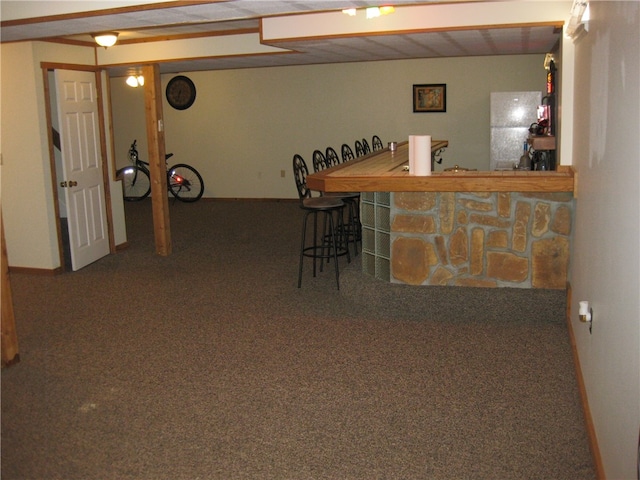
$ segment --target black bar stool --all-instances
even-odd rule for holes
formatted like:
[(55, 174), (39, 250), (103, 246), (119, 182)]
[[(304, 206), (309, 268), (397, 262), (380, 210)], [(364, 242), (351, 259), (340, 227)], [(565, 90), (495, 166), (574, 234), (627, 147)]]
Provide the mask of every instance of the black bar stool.
[(365, 155), (371, 153), (371, 149), (368, 142), (364, 137), (362, 140), (362, 143), (363, 151)]
[(355, 156), (352, 149), (351, 148), (348, 144), (343, 144), (341, 148), (341, 151), (342, 161), (345, 162), (352, 160), (356, 157)]
[[(338, 257), (345, 254), (349, 263), (350, 257), (347, 239), (343, 237), (345, 231), (343, 221), (345, 203), (339, 198), (322, 196), (313, 198), (306, 184), (306, 178), (308, 174), (308, 169), (304, 159), (296, 153), (293, 158), (293, 170), (300, 201), (300, 206), (305, 212), (302, 230), (299, 265), (298, 288), (301, 288), (304, 256), (313, 258), (313, 276), (316, 277), (316, 260), (320, 260), (320, 271), (322, 271), (324, 258), (328, 261), (334, 260), (335, 268), (336, 284), (339, 291), (339, 272)], [(311, 245), (307, 245), (306, 233), (308, 216), (313, 214), (313, 240)], [(322, 214), (322, 235), (318, 235), (318, 214)]]
[[(348, 243), (353, 244), (354, 256), (358, 257), (358, 242), (361, 241), (361, 227), (359, 213), (360, 192), (320, 192), (320, 196), (337, 198), (341, 199), (345, 204), (348, 215), (348, 221), (344, 228), (344, 235)], [(313, 166), (316, 173), (325, 169), (332, 167), (337, 159), (337, 155), (334, 149), (329, 146), (326, 151), (329, 153), (325, 156), (320, 150), (313, 151)], [(330, 160), (330, 155), (335, 156), (335, 160)]]

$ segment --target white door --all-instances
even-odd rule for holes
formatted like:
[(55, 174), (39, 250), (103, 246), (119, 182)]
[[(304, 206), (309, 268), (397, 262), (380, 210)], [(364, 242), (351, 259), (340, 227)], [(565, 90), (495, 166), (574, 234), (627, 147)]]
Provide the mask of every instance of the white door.
[(95, 73), (79, 71), (55, 70), (55, 79), (60, 133), (63, 174), (58, 180), (63, 189), (68, 212), (68, 226), (72, 269), (75, 271), (101, 258), (109, 253), (109, 246), (99, 129), (98, 102)]

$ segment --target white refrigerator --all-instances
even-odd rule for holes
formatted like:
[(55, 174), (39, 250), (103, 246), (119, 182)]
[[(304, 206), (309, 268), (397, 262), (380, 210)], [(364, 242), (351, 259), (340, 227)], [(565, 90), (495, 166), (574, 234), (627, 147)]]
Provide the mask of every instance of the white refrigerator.
[(526, 92), (492, 92), (490, 100), (490, 121), (491, 135), (490, 170), (497, 170), (512, 169), (518, 162), (524, 151), (524, 145), (529, 134), (528, 130), (531, 124), (537, 122), (537, 107), (541, 104), (542, 92), (530, 91)]

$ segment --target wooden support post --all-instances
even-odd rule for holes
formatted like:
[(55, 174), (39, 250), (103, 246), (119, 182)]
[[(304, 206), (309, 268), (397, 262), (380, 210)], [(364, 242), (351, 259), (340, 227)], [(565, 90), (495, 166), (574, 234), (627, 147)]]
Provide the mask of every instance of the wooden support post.
[(142, 73), (146, 81), (144, 86), (145, 108), (147, 123), (148, 156), (151, 181), (152, 206), (156, 252), (163, 257), (172, 254), (172, 247), (167, 192), (167, 180), (165, 156), (165, 142), (162, 103), (162, 93), (159, 68), (157, 64), (142, 66)]
[(8, 265), (6, 248), (1, 213), (0, 211), (0, 247), (1, 253), (0, 258), (1, 278), (0, 282), (1, 298), (0, 321), (1, 327), (1, 359), (2, 367), (11, 365), (19, 361), (19, 353), (17, 335), (16, 331)]

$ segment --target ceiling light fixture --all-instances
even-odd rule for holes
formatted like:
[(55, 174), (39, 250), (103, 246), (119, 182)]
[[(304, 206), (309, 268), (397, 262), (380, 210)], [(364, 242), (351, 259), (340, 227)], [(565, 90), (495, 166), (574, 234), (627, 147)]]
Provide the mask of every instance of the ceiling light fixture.
[(115, 45), (118, 37), (118, 32), (106, 32), (108, 33), (93, 34), (92, 36), (98, 45), (106, 48)]
[(381, 15), (380, 10), (378, 7), (370, 7), (366, 9), (366, 18), (369, 19), (375, 18), (380, 16)]
[(130, 86), (130, 87), (134, 87), (143, 86), (144, 84), (144, 77), (141, 75), (130, 75), (126, 80), (126, 84)]
[[(395, 8), (392, 6), (382, 6), (380, 7), (369, 7), (365, 9), (365, 14), (367, 19), (376, 18), (380, 16), (389, 14), (394, 12)], [(341, 12), (350, 16), (354, 16), (357, 14), (357, 10), (354, 7), (349, 9), (345, 9)]]

